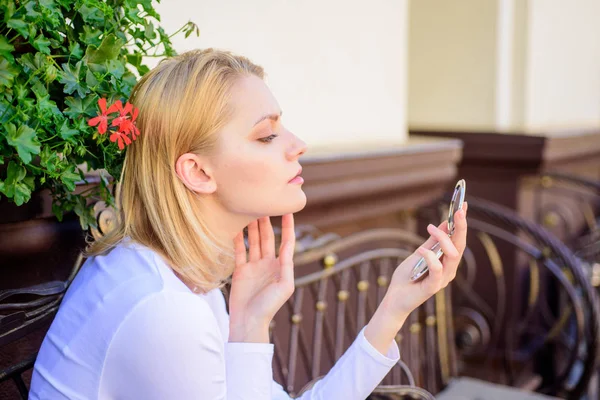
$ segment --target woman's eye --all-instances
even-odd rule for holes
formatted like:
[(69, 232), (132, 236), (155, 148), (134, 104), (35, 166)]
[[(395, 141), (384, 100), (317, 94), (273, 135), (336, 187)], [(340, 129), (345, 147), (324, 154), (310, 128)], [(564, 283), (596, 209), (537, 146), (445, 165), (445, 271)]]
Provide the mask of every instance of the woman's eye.
[(273, 134), (266, 137), (262, 138), (261, 138), (258, 140), (264, 143), (269, 143), (277, 137), (278, 135)]

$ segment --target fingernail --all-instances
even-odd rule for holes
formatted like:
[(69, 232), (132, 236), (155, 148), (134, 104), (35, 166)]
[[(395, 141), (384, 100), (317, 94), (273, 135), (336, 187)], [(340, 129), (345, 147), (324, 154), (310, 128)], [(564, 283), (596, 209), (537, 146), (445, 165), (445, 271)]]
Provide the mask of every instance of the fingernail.
[(432, 229), (436, 227), (432, 224), (429, 224), (427, 227), (427, 229)]

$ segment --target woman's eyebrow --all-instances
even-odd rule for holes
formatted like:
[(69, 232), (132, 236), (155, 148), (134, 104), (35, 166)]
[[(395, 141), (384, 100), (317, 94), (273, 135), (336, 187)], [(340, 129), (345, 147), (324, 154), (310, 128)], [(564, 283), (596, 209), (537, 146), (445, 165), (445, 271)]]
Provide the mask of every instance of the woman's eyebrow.
[(274, 121), (277, 121), (280, 116), (281, 118), (282, 112), (281, 110), (279, 113), (280, 114), (270, 114), (262, 116), (260, 119), (258, 119), (254, 125), (255, 126), (261, 122), (267, 119), (270, 119)]

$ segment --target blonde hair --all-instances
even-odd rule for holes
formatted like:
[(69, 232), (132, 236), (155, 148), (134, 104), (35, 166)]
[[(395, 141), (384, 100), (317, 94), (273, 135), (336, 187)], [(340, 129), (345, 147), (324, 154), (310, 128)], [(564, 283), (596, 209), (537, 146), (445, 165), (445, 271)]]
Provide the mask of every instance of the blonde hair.
[(142, 77), (133, 89), (130, 102), (140, 110), (136, 123), (142, 135), (127, 149), (117, 196), (117, 219), (115, 229), (91, 243), (86, 252), (89, 256), (106, 253), (127, 237), (154, 250), (163, 256), (172, 269), (186, 281), (204, 291), (220, 287), (231, 274), (233, 269), (232, 244), (218, 242), (208, 229), (198, 208), (198, 197), (181, 182), (174, 169), (178, 158), (184, 153), (209, 154), (215, 146), (218, 132), (229, 119), (232, 111), (229, 102), (230, 89), (240, 77), (252, 74), (264, 79), (264, 69), (245, 58), (225, 51), (208, 49), (191, 51), (161, 61), (155, 68)]

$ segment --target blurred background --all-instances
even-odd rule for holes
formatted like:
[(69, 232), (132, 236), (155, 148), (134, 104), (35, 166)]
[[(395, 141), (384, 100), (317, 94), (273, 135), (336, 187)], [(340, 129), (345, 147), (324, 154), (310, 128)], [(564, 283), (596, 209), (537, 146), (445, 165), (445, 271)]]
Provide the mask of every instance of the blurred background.
[[(354, 0), (257, 0), (253, 1), (165, 0), (153, 5), (167, 34), (193, 20), (201, 34), (170, 38), (176, 52), (211, 47), (226, 49), (246, 56), (266, 69), (268, 83), (284, 112), (283, 123), (310, 146), (302, 161), (308, 204), (297, 216), (299, 237), (296, 271), (299, 289), (273, 323), (275, 377), (292, 395), (325, 373), (374, 309), (394, 263), (401, 261), (404, 253), (379, 253), (360, 258), (366, 252), (391, 248), (413, 250), (426, 235), (426, 224), (443, 220), (456, 180), (466, 179), (470, 229), (468, 247), (456, 282), (414, 313), (397, 338), (404, 361), (384, 381), (377, 398), (428, 398), (415, 388), (422, 388), (439, 398), (531, 399), (544, 396), (575, 399), (599, 399), (598, 371), (600, 304), (596, 293), (600, 278), (600, 0), (382, 0), (369, 2)], [(83, 244), (84, 231), (76, 217), (59, 223), (50, 213), (50, 200), (37, 199), (28, 214), (17, 221), (5, 205), (0, 226), (0, 301), (8, 297), (7, 291), (55, 280), (67, 282)], [(13, 333), (0, 342), (0, 367), (11, 373), (0, 377), (0, 398), (16, 398), (11, 366), (34, 355), (47, 326), (42, 324), (22, 335)], [(106, 230), (114, 216), (104, 206), (95, 208), (95, 218)], [(14, 320), (4, 319), (6, 334), (33, 317), (24, 315)], [(162, 58), (145, 56), (143, 61), (151, 68)], [(61, 291), (50, 293), (60, 301)]]

